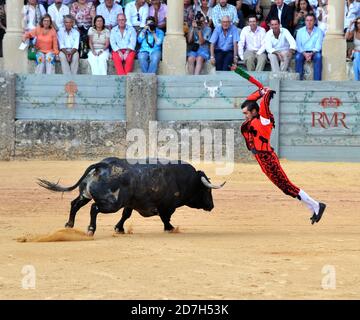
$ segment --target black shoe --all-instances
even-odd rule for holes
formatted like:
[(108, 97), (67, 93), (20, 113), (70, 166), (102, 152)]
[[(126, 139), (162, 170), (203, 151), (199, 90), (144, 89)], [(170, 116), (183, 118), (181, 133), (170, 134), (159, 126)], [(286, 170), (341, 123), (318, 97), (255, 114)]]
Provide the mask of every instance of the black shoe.
[(310, 218), (312, 226), (315, 222), (318, 223), (321, 219), (323, 214), (326, 208), (326, 204), (322, 203), (319, 203), (319, 213), (317, 214), (314, 213), (312, 217)]

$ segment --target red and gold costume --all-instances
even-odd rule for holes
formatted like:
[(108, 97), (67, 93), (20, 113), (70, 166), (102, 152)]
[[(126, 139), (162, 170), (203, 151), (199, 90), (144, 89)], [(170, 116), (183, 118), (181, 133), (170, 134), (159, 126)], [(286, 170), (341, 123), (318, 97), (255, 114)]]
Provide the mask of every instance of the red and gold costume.
[(254, 154), (256, 159), (261, 167), (262, 170), (273, 183), (286, 194), (293, 197), (298, 197), (300, 190), (298, 187), (291, 183), (282, 168), (276, 154), (270, 144), (270, 139), (272, 130), (275, 126), (275, 121), (270, 109), (270, 101), (274, 92), (270, 90), (266, 91), (264, 95), (258, 90), (249, 96), (246, 100), (256, 101), (261, 98), (259, 112), (258, 116), (252, 119), (245, 121), (241, 127), (241, 132), (245, 139), (247, 147)]

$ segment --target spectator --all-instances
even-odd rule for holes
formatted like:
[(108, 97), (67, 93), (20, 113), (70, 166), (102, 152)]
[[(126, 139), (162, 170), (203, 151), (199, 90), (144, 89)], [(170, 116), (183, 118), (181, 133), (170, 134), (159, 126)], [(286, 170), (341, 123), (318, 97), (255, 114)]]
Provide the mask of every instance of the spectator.
[(238, 24), (239, 20), (237, 12), (236, 7), (227, 3), (229, 1), (225, 0), (219, 0), (219, 3), (213, 8), (212, 13), (212, 20), (215, 27), (215, 28), (223, 26), (222, 21), (222, 17), (226, 16), (231, 18), (230, 19), (230, 23), (231, 21), (235, 26)]
[(194, 9), (194, 5), (193, 0), (184, 0), (184, 33), (187, 34), (194, 18), (195, 14)]
[(127, 25), (134, 27), (137, 32), (139, 32), (141, 28), (144, 28), (146, 24), (146, 20), (149, 15), (149, 7), (145, 0), (135, 0), (135, 1), (127, 4), (125, 8), (125, 13), (126, 17)]
[(243, 13), (244, 18), (248, 18), (250, 14), (251, 15), (255, 15), (262, 12), (261, 11), (260, 5), (261, 1), (259, 0), (243, 0), (239, 1), (241, 5), (240, 4), (240, 8)]
[(308, 0), (299, 0), (296, 5), (295, 7), (294, 22), (293, 20), (294, 28), (294, 37), (296, 37), (297, 30), (305, 26), (305, 17), (310, 13), (314, 13), (312, 8)]
[(137, 38), (135, 29), (133, 27), (126, 24), (126, 16), (123, 14), (119, 14), (117, 18), (118, 25), (111, 30), (110, 39), (111, 46), (113, 51), (112, 56), (116, 70), (118, 75), (126, 75), (133, 70), (133, 66), (136, 53), (135, 54), (135, 49)]
[(138, 55), (139, 64), (143, 73), (157, 73), (158, 68), (161, 57), (162, 49), (162, 45), (164, 37), (164, 33), (161, 29), (156, 27), (155, 17), (151, 16), (147, 18), (145, 26), (139, 34), (138, 41), (141, 45)]
[(88, 61), (90, 65), (93, 75), (107, 75), (107, 63), (109, 56), (110, 32), (109, 30), (105, 28), (105, 19), (101, 16), (95, 16), (93, 27), (90, 28), (88, 33), (89, 39), (89, 45), (91, 50), (88, 55)]
[(64, 27), (64, 16), (69, 15), (70, 12), (69, 7), (63, 4), (63, 0), (56, 0), (53, 4), (48, 7), (48, 13), (51, 17), (52, 19), (53, 25), (56, 31), (60, 31), (60, 28)]
[(6, 19), (5, 4), (5, 0), (0, 0), (0, 57), (3, 57), (3, 40), (6, 30)]
[(75, 19), (76, 25), (78, 30), (80, 34), (79, 54), (82, 59), (86, 59), (89, 50), (88, 39), (88, 31), (92, 24), (92, 21), (95, 16), (96, 11), (94, 6), (92, 2), (87, 2), (87, 0), (78, 0), (71, 5), (71, 11), (70, 9), (71, 14)]
[(296, 50), (296, 42), (295, 40), (287, 29), (280, 27), (280, 23), (279, 18), (275, 17), (270, 20), (270, 24), (271, 30), (268, 31), (265, 37), (265, 46), (271, 65), (272, 71), (275, 72), (283, 71), (287, 71), (289, 64), (293, 54)]
[[(348, 29), (346, 33), (346, 39), (349, 41), (353, 39), (354, 45), (354, 49), (352, 55), (353, 62), (354, 78), (356, 81), (360, 81), (360, 16), (355, 19), (355, 20), (351, 22)], [(354, 25), (354, 30), (353, 28)]]
[(356, 0), (346, 0), (345, 11), (344, 26), (345, 32), (346, 32), (350, 24), (356, 17), (360, 16), (360, 1)]
[(61, 64), (63, 74), (77, 74), (79, 63), (79, 54), (78, 50), (79, 46), (80, 36), (79, 32), (74, 28), (74, 18), (70, 15), (66, 15), (64, 18), (64, 27), (61, 28), (58, 33), (59, 44), (60, 52), (59, 56)]
[(47, 12), (49, 4), (49, 1), (47, 0), (38, 0), (38, 4), (44, 5), (43, 6), (46, 11)]
[(73, 2), (77, 1), (75, 0), (63, 0), (63, 4), (68, 6), (70, 10), (72, 3), (73, 5)]
[(300, 79), (303, 80), (304, 62), (313, 61), (314, 75), (314, 80), (321, 80), (322, 68), (322, 55), (321, 53), (323, 40), (324, 36), (322, 31), (317, 27), (315, 25), (316, 19), (314, 14), (308, 14), (305, 19), (306, 26), (298, 30), (296, 39), (297, 51), (295, 59), (296, 61), (296, 72), (300, 74)]
[(35, 74), (41, 74), (45, 73), (48, 74), (55, 74), (55, 58), (59, 53), (58, 46), (58, 42), (57, 35), (52, 23), (51, 16), (46, 13), (40, 20), (39, 24), (36, 28), (29, 32), (27, 32), (23, 35), (23, 39), (24, 43), (27, 39), (33, 38), (37, 39), (35, 46), (37, 50), (36, 57), (36, 65)]
[(262, 25), (267, 31), (268, 29), (267, 25), (265, 24), (269, 24), (271, 19), (278, 18), (280, 21), (280, 27), (285, 28), (289, 31), (291, 31), (292, 30), (293, 20), (294, 15), (292, 7), (288, 6), (284, 1), (285, 0), (275, 0), (275, 3), (271, 6), (270, 11), (266, 19), (265, 20), (266, 23)]
[(38, 4), (38, 0), (28, 0), (26, 6), (25, 4), (22, 11), (23, 21), (23, 28), (24, 32), (27, 32), (32, 30), (36, 28), (40, 21), (42, 16), (46, 15), (46, 11), (42, 4)]
[(212, 2), (213, 0), (209, 1), (211, 2), (209, 4), (208, 0), (199, 0), (200, 2), (200, 6), (199, 3), (196, 7), (196, 12), (201, 12), (205, 19), (205, 24), (210, 27), (213, 27), (212, 16), (212, 6), (211, 6), (213, 2)]
[(188, 57), (187, 64), (188, 62), (188, 73), (192, 75), (200, 75), (203, 65), (205, 61), (209, 60), (210, 56), (209, 42), (211, 37), (212, 30), (207, 24), (204, 16), (200, 11), (196, 15), (189, 32), (187, 36), (187, 41), (190, 46), (190, 49), (187, 55)]
[(236, 65), (238, 60), (237, 55), (237, 44), (239, 40), (239, 33), (236, 27), (231, 24), (231, 17), (227, 16), (223, 16), (221, 19), (221, 25), (215, 28), (210, 40), (210, 51), (211, 55), (210, 62), (216, 66), (216, 70), (225, 71), (230, 70), (232, 64)]
[(114, 3), (114, 0), (105, 0), (105, 2), (99, 5), (96, 9), (96, 14), (99, 15), (103, 16), (105, 20), (105, 27), (111, 31), (111, 29), (117, 25), (117, 16), (122, 13), (123, 13), (123, 10), (121, 6), (116, 3)]
[(240, 36), (240, 40), (238, 44), (238, 54), (241, 60), (244, 60), (248, 71), (263, 71), (266, 63), (265, 42), (266, 30), (259, 26), (256, 15), (250, 15), (248, 18), (249, 25), (242, 29)]
[(319, 0), (319, 5), (316, 11), (316, 15), (318, 23), (318, 27), (323, 31), (324, 35), (326, 34), (328, 27), (327, 21), (328, 19), (328, 0)]
[[(294, 8), (296, 4), (299, 0), (284, 0), (284, 3), (293, 8)], [(274, 4), (276, 0), (271, 0), (273, 6), (273, 4)]]
[(167, 9), (167, 5), (163, 3), (158, 0), (151, 0), (151, 6), (149, 9), (149, 16), (153, 16), (155, 18), (155, 22), (158, 28), (165, 32), (166, 32)]

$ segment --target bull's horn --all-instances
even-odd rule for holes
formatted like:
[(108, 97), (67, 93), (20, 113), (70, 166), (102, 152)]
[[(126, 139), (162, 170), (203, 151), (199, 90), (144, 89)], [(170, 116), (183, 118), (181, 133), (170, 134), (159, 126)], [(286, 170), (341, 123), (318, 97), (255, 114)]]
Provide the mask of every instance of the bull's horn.
[(207, 82), (205, 80), (204, 85), (205, 89), (208, 89)]
[(220, 185), (214, 185), (209, 182), (203, 175), (201, 178), (202, 183), (207, 187), (213, 189), (219, 189), (223, 187), (225, 185), (226, 181), (224, 182)]

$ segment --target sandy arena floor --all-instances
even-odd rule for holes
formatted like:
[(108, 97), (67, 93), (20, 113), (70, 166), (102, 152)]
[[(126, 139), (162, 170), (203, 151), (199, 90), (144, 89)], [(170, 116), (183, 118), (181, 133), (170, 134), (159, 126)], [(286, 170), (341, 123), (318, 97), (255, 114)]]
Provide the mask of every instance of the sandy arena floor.
[[(328, 203), (328, 208), (321, 222), (313, 226), (309, 223), (310, 211), (300, 203), (284, 195), (270, 183), (255, 164), (239, 164), (232, 175), (225, 178), (227, 183), (224, 188), (213, 192), (215, 208), (210, 214), (205, 212), (184, 207), (177, 210), (172, 219), (173, 225), (180, 227), (181, 233), (167, 234), (162, 231), (163, 226), (158, 216), (145, 219), (135, 212), (125, 226), (134, 233), (113, 237), (113, 228), (121, 214), (99, 215), (97, 232), (93, 241), (33, 243), (19, 243), (15, 239), (27, 234), (40, 235), (61, 229), (67, 220), (70, 201), (77, 196), (77, 192), (63, 194), (50, 192), (35, 185), (35, 178), (42, 177), (56, 181), (61, 178), (61, 184), (68, 185), (75, 183), (90, 163), (86, 161), (50, 162), (31, 161), (27, 162), (0, 162), (0, 299), (280, 299), (360, 299), (360, 164), (281, 162), (290, 178), (314, 197)], [(33, 265), (36, 273), (36, 289), (22, 289), (27, 276), (21, 273), (25, 265)], [(75, 228), (85, 231), (89, 221), (89, 204), (78, 212)], [(214, 183), (221, 182), (224, 178), (214, 176), (214, 166), (202, 165)]]

